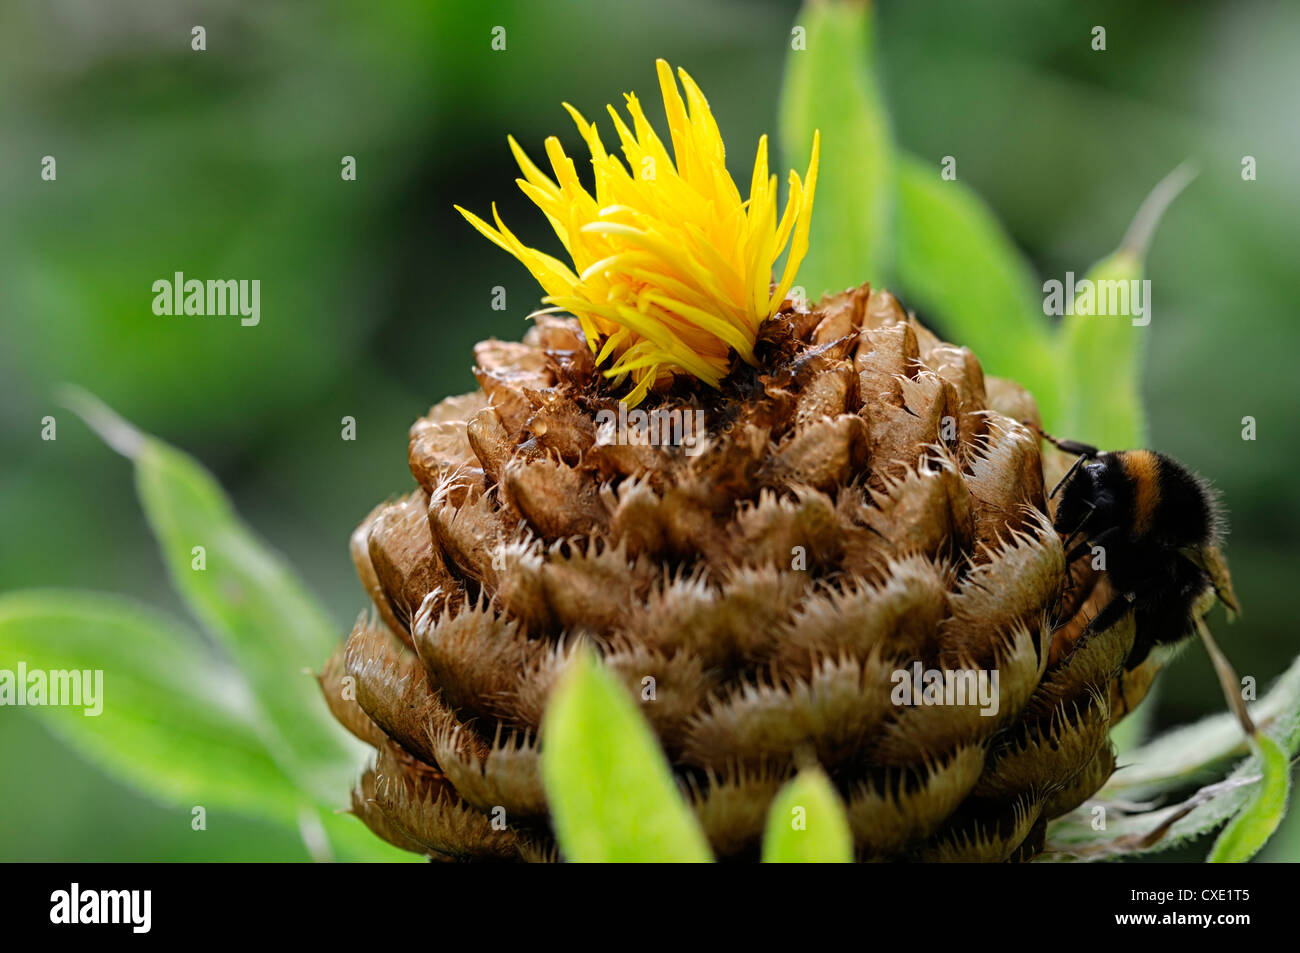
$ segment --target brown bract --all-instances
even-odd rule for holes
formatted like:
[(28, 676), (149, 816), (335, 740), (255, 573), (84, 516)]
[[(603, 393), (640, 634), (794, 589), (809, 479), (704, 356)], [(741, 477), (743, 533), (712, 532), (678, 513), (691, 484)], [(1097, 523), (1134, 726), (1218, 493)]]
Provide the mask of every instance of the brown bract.
[[(903, 311), (891, 295), (863, 287), (826, 298), (812, 311), (787, 305), (761, 329), (757, 368), (738, 362), (718, 391), (682, 378), (659, 385), (639, 410), (703, 423), (703, 433), (666, 430), (649, 443), (620, 428), (616, 392), (598, 372), (575, 321), (543, 316), (520, 343), (485, 341), (474, 350), (480, 392), (442, 401), (412, 427), (408, 452), (416, 490), (373, 511), (353, 535), (352, 554), (373, 604), (321, 677), (326, 699), (341, 722), (378, 752), (353, 795), (353, 809), (381, 838), (440, 859), (555, 859), (538, 764), (546, 739), (537, 735), (549, 692), (577, 645), (591, 645), (641, 704), (720, 858), (754, 858), (771, 797), (801, 759), (817, 758), (840, 788), (861, 859), (1000, 860), (1030, 857), (1041, 848), (1045, 822), (1087, 800), (1113, 771), (1110, 723), (1137, 700), (1116, 678), (1133, 641), (1132, 619), (1052, 652), (1054, 630), (1082, 631), (1096, 600), (1097, 579), (1067, 579), (1061, 543), (1048, 520), (1040, 442), (1021, 420), (1037, 421), (1032, 398), (1012, 382), (985, 378), (974, 354), (940, 340)], [(997, 673), (996, 704), (899, 704), (894, 689), (919, 670)]]

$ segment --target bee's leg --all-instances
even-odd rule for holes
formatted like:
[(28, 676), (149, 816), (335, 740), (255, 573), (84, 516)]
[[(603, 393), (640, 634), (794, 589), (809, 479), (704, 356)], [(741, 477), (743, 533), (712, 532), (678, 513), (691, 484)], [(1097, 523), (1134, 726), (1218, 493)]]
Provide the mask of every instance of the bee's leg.
[(1093, 542), (1089, 540), (1085, 540), (1066, 554), (1066, 561), (1067, 565), (1073, 562), (1085, 554), (1089, 550)]
[[(1121, 533), (1120, 527), (1112, 527), (1090, 539), (1086, 539), (1073, 549), (1066, 552), (1065, 563), (1067, 570), (1067, 583), (1057, 600), (1053, 611), (1054, 625), (1059, 626), (1067, 620), (1060, 617), (1061, 606), (1066, 598), (1071, 592), (1075, 584), (1075, 575), (1069, 568), (1081, 557), (1087, 554), (1090, 548), (1096, 546), (1104, 546)], [(1081, 644), (1083, 638), (1090, 633), (1093, 629), (1086, 629), (1080, 635), (1076, 645)], [(1105, 572), (1102, 568), (1092, 572)]]
[(1125, 660), (1122, 668), (1122, 672), (1131, 672), (1143, 664), (1149, 656), (1152, 648), (1152, 644), (1148, 642), (1135, 642), (1134, 646)]
[[(1081, 519), (1079, 523), (1067, 536), (1063, 544), (1063, 548), (1068, 552), (1075, 538), (1082, 532), (1088, 521), (1094, 515), (1097, 505), (1090, 500), (1082, 500), (1083, 504), (1089, 507), (1089, 512)], [(1067, 560), (1067, 565), (1070, 560)]]
[(1076, 644), (1081, 644), (1092, 635), (1098, 632), (1106, 630), (1119, 621), (1132, 608), (1134, 597), (1131, 593), (1122, 593), (1117, 595), (1090, 621), (1081, 634)]
[(1083, 541), (1066, 555), (1067, 566), (1082, 556), (1093, 547), (1104, 546), (1112, 539), (1118, 535), (1120, 531), (1118, 527), (1110, 527), (1095, 537)]
[[(1062, 591), (1057, 600), (1053, 612), (1054, 617), (1059, 615), (1062, 604), (1073, 584), (1073, 577), (1069, 570), (1076, 557), (1071, 553), (1070, 548), (1075, 538), (1082, 532), (1088, 521), (1095, 511), (1096, 505), (1087, 500), (1083, 501), (1090, 507), (1089, 511), (1080, 522), (1073, 532), (1069, 534), (1063, 542), (1062, 548), (1067, 554), (1065, 564), (1067, 568), (1067, 577), (1071, 580)], [(1062, 621), (1058, 619), (1058, 624)]]

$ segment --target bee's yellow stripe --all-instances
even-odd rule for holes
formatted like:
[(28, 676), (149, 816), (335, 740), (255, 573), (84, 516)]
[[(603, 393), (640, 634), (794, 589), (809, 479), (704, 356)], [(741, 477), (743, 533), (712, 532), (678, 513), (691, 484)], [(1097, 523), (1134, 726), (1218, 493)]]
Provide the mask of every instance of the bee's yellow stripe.
[(1128, 451), (1123, 456), (1123, 467), (1133, 489), (1133, 532), (1135, 536), (1143, 536), (1151, 530), (1156, 510), (1160, 502), (1159, 459), (1151, 451), (1142, 450)]

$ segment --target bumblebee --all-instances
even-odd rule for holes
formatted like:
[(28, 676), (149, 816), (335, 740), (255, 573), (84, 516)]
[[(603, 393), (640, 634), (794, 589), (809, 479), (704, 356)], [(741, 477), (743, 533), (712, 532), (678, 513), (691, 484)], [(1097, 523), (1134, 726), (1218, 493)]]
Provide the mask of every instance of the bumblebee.
[(1105, 452), (1085, 444), (1053, 438), (1039, 431), (1045, 440), (1078, 459), (1048, 496), (1060, 496), (1052, 523), (1062, 540), (1072, 579), (1082, 559), (1106, 581), (1106, 599), (1078, 638), (1109, 628), (1132, 610), (1137, 637), (1123, 668), (1130, 672), (1142, 664), (1156, 647), (1177, 645), (1194, 633), (1199, 619), (1217, 597), (1233, 616), (1239, 609), (1220, 547), (1226, 527), (1215, 493), (1204, 480), (1168, 456), (1149, 450)]

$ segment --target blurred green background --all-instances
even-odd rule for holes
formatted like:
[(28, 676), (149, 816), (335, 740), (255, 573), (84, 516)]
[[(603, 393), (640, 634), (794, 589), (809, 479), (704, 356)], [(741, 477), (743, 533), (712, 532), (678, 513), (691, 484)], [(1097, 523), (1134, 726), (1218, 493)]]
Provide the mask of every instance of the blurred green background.
[[(594, 118), (629, 89), (655, 104), (654, 57), (688, 68), (708, 95), (742, 183), (761, 133), (775, 133), (778, 89), (797, 4), (748, 0), (441, 2), (176, 2), (51, 0), (0, 5), (0, 540), (0, 590), (56, 585), (125, 592), (183, 615), (134, 499), (130, 468), (53, 400), (54, 385), (73, 381), (214, 469), (249, 522), (292, 560), (344, 629), (365, 601), (347, 555), (347, 535), (375, 502), (410, 486), (404, 440), (409, 423), (440, 397), (472, 388), (470, 346), (485, 335), (519, 337), (540, 293), (525, 270), (470, 231), (451, 203), (484, 212), (493, 199), (523, 239), (551, 247), (542, 218), (515, 188), (507, 131), (535, 155), (550, 132), (579, 152), (562, 99)], [(1239, 670), (1267, 684), (1300, 648), (1290, 588), (1299, 573), (1300, 498), (1294, 494), (1296, 377), (1300, 171), (1300, 7), (1292, 3), (1072, 3), (1064, 1), (968, 2), (881, 2), (876, 47), (898, 144), (923, 158), (957, 157), (959, 177), (982, 194), (1044, 278), (1077, 273), (1114, 248), (1146, 191), (1184, 157), (1196, 158), (1202, 174), (1166, 216), (1147, 260), (1154, 302), (1145, 381), (1152, 444), (1210, 476), (1222, 491), (1234, 527), (1228, 551), (1246, 616), (1230, 630), (1210, 617)], [(27, 710), (0, 709), (0, 860), (306, 858), (293, 836), (235, 817), (213, 817), (202, 837), (189, 831), (189, 813), (154, 804), (76, 759)], [(236, 319), (154, 317), (151, 282), (173, 274), (261, 279), (262, 324), (242, 329)], [(1208, 660), (1194, 647), (1164, 676), (1155, 724), (1180, 724), (1223, 706)], [(1294, 812), (1264, 857), (1300, 860), (1300, 812)], [(207, 28), (207, 52), (190, 51), (192, 25)], [(58, 440), (40, 440), (40, 419), (57, 416)], [(1241, 181), (1242, 156), (1257, 158), (1258, 181)], [(342, 156), (356, 156), (357, 181), (340, 180)], [(1093, 25), (1107, 27), (1106, 52), (1089, 48)], [(357, 418), (356, 442), (339, 439), (343, 415)], [(1258, 440), (1240, 439), (1244, 415), (1258, 419)], [(40, 180), (44, 155), (57, 158), (57, 181)], [(490, 309), (496, 285), (507, 288), (508, 311)], [(507, 50), (491, 50), (491, 29), (506, 27)]]

